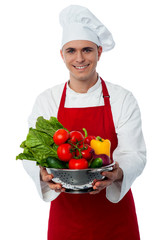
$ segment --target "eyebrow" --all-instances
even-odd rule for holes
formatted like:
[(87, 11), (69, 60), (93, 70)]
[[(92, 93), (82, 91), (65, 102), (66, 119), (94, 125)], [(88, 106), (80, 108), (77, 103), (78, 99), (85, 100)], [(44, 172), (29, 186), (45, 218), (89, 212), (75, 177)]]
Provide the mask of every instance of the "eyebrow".
[(84, 47), (83, 50), (93, 50), (95, 48), (89, 47)]
[[(89, 47), (86, 47), (82, 48), (82, 50), (93, 50), (95, 48)], [(70, 48), (65, 49), (65, 51), (76, 50), (76, 48), (68, 47)]]
[(65, 50), (65, 51), (74, 50), (76, 49), (74, 48), (70, 47), (66, 49)]

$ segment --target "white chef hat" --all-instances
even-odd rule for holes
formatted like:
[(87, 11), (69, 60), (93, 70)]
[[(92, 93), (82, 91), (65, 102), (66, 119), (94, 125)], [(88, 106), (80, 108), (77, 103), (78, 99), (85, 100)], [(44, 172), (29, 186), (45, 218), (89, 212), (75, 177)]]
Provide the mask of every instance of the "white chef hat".
[(110, 32), (108, 30), (87, 8), (77, 5), (70, 5), (61, 11), (59, 16), (59, 20), (61, 25), (63, 29), (62, 40), (62, 47), (68, 42), (75, 40), (86, 40), (91, 41), (98, 45), (98, 46), (102, 46), (103, 51), (108, 51), (112, 49), (114, 47), (115, 43)]

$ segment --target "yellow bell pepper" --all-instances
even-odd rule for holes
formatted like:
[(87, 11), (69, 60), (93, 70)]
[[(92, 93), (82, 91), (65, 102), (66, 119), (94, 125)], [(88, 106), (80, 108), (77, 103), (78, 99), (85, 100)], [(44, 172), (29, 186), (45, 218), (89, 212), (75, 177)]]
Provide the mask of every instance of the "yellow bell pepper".
[(101, 154), (105, 154), (109, 156), (110, 158), (110, 152), (111, 144), (110, 140), (106, 139), (103, 139), (99, 137), (97, 137), (95, 141), (95, 139), (91, 140), (90, 144), (91, 148), (96, 152), (94, 153), (98, 155)]

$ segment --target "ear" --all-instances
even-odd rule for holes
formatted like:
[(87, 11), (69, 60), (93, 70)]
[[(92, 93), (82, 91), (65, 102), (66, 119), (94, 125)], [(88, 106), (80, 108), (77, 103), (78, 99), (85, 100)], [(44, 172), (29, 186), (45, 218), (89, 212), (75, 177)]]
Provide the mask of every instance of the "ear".
[(60, 51), (60, 54), (64, 62), (64, 58), (62, 48)]
[(103, 50), (101, 45), (100, 47), (99, 45), (98, 50), (98, 62), (100, 58)]

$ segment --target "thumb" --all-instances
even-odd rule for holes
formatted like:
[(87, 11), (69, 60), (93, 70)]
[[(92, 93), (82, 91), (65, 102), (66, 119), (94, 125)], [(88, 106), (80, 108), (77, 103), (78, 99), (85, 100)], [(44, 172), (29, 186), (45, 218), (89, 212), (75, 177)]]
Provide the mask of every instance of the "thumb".
[(116, 162), (115, 163), (113, 166), (113, 170), (119, 168), (119, 164), (120, 163)]
[(51, 181), (54, 176), (52, 175), (54, 174), (48, 174), (47, 170), (43, 167), (40, 167), (40, 170), (41, 180), (45, 182)]

